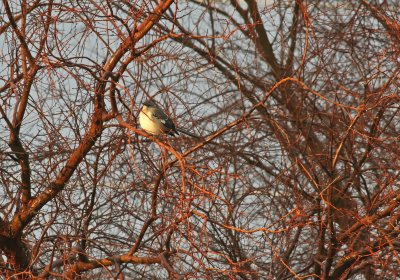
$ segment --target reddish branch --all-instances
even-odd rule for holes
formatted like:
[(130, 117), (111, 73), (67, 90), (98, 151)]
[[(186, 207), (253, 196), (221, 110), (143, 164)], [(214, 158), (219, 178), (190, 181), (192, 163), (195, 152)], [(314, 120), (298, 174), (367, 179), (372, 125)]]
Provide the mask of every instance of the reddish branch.
[(394, 40), (397, 41), (397, 44), (400, 44), (400, 26), (395, 20), (391, 19), (383, 12), (375, 6), (365, 0), (360, 0), (360, 1), (373, 15), (382, 25)]
[(115, 263), (120, 263), (143, 264), (152, 264), (161, 263), (162, 260), (160, 256), (150, 257), (141, 257), (126, 255), (111, 257), (102, 259), (92, 260), (88, 262), (78, 262), (72, 265), (70, 269), (63, 274), (66, 279), (71, 279), (75, 276), (82, 272), (90, 270), (101, 267), (105, 267), (115, 265)]

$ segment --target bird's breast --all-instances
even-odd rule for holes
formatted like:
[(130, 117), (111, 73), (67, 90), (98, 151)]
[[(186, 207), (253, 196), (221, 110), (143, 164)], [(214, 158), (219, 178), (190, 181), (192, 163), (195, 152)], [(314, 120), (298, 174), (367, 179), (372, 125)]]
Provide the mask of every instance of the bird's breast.
[(149, 133), (154, 135), (158, 135), (162, 133), (162, 130), (159, 122), (157, 122), (154, 118), (150, 118), (150, 116), (142, 111), (139, 114), (139, 122), (142, 129)]

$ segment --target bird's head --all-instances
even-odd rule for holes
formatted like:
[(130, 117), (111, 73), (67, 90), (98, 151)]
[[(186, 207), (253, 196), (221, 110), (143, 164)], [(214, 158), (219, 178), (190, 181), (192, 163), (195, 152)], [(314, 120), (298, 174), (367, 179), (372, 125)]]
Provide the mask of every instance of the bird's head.
[(151, 108), (156, 108), (157, 106), (154, 102), (150, 100), (146, 100), (143, 104), (143, 105), (148, 107)]

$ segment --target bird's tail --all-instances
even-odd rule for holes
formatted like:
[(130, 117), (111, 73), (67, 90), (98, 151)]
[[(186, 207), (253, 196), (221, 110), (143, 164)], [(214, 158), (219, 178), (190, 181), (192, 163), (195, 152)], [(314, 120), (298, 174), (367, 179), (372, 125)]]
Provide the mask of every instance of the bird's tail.
[(197, 135), (187, 131), (181, 128), (176, 127), (176, 130), (179, 132), (187, 135), (197, 139), (200, 139), (203, 138)]

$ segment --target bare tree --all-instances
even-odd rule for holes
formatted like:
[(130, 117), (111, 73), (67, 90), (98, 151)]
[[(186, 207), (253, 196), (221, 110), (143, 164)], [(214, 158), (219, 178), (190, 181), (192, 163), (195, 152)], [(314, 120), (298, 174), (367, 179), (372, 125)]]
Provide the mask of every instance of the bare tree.
[[(395, 1), (237, 1), (149, 1), (3, 1), (0, 7), (0, 114), (0, 229), (1, 273), (9, 278), (126, 279), (306, 279), (393, 279), (399, 277), (400, 162), (399, 33), (400, 5)], [(139, 128), (136, 119), (142, 103), (149, 98), (156, 100), (179, 126), (202, 136), (200, 140), (187, 137), (152, 136)]]

